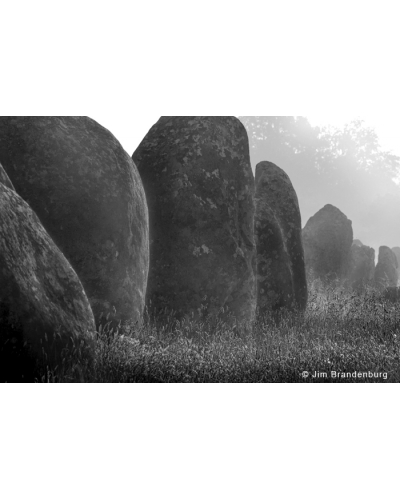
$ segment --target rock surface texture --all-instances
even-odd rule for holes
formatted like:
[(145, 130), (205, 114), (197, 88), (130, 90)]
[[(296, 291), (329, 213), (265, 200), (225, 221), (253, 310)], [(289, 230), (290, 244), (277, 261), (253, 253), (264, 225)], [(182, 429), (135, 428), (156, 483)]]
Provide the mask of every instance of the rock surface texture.
[(0, 165), (0, 183), (14, 191), (15, 191), (14, 187), (12, 183), (7, 174), (3, 168), (1, 164)]
[(344, 279), (348, 273), (350, 265), (350, 256), (353, 237), (352, 222), (337, 208), (329, 204), (326, 205), (313, 216), (309, 219), (302, 232), (306, 269), (310, 273), (312, 277), (324, 279)]
[[(80, 281), (69, 263), (51, 239), (34, 213), (18, 194), (0, 183), (0, 377), (1, 381), (32, 381), (39, 364), (54, 369), (61, 366), (63, 356), (72, 356), (70, 362), (76, 364), (83, 360), (82, 355), (88, 361), (92, 356), (93, 333), (95, 329), (94, 317), (87, 297)], [(73, 351), (74, 343), (77, 348), (82, 340), (83, 344), (78, 351)], [(61, 352), (64, 348), (69, 348), (69, 353)]]
[(110, 132), (88, 117), (0, 117), (0, 161), (19, 194), (35, 212), (51, 237), (67, 258), (77, 273), (86, 291), (96, 318), (101, 314), (115, 311), (114, 319), (136, 321), (140, 320), (144, 305), (148, 270), (148, 216), (145, 195), (139, 175), (133, 161)]
[(379, 246), (378, 262), (375, 269), (375, 276), (374, 276), (376, 285), (380, 288), (393, 287), (397, 286), (398, 277), (397, 272), (398, 264), (396, 256), (392, 250), (386, 246)]
[(255, 254), (253, 223), (254, 213), (254, 179), (250, 164), (247, 132), (236, 117), (162, 117), (151, 129), (133, 155), (142, 179), (148, 201), (150, 224), (150, 268), (148, 286), (148, 305), (157, 310), (167, 309), (175, 311), (177, 316), (209, 314), (215, 315), (222, 307), (227, 308), (240, 321), (251, 322), (255, 312), (255, 283), (253, 267)]
[(372, 248), (362, 244), (359, 240), (354, 240), (351, 247), (349, 272), (348, 281), (349, 285), (353, 288), (361, 288), (370, 282), (371, 285), (374, 279), (375, 267), (375, 250)]
[(260, 315), (268, 310), (274, 311), (283, 307), (290, 309), (297, 309), (304, 310), (307, 302), (307, 286), (301, 232), (301, 217), (296, 193), (289, 178), (285, 172), (274, 164), (265, 161), (258, 164), (256, 168), (255, 217), (256, 265), (257, 287), (257, 304)]

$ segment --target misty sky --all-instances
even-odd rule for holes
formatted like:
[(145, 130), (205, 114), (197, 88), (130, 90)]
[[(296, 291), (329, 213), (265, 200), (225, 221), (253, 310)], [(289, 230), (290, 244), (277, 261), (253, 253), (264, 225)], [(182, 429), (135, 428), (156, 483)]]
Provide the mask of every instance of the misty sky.
[[(400, 126), (397, 122), (395, 116), (389, 120), (387, 115), (378, 116), (371, 113), (362, 115), (352, 114), (319, 114), (315, 111), (307, 117), (312, 126), (323, 125), (332, 125), (340, 128), (346, 123), (357, 117), (365, 119), (366, 125), (375, 129), (382, 147), (400, 156)], [(160, 115), (150, 114), (145, 118), (135, 120), (129, 117), (100, 113), (91, 117), (111, 131), (118, 139), (129, 154), (131, 155), (154, 123), (159, 119)], [(326, 199), (326, 203), (331, 203), (337, 206), (353, 221), (354, 238), (360, 237), (364, 243), (375, 248), (377, 258), (379, 245), (400, 246), (400, 237), (389, 223), (385, 233), (384, 226), (385, 222), (389, 222), (383, 215), (378, 222), (381, 236), (377, 238), (370, 232), (363, 232), (356, 214), (356, 207), (350, 206), (342, 201), (334, 199)], [(300, 207), (302, 214), (302, 222), (303, 228), (311, 215), (312, 215), (323, 206), (316, 207), (312, 214), (306, 209), (300, 193), (298, 193)], [(268, 157), (264, 160), (273, 160)]]
[[(343, 113), (338, 115), (330, 114), (319, 114), (314, 110), (310, 115), (305, 114), (312, 126), (321, 125), (330, 125), (341, 127), (347, 122), (358, 117), (365, 119), (367, 125), (373, 127), (377, 132), (382, 146), (386, 149), (400, 156), (400, 123), (395, 115), (365, 113), (362, 115), (357, 114)], [(119, 140), (127, 152), (131, 155), (153, 124), (159, 119), (160, 115), (154, 115), (150, 114), (146, 117), (141, 116), (136, 119), (129, 115), (122, 115), (103, 113), (99, 112), (91, 117), (110, 130)]]
[[(197, 9), (195, 18), (182, 8), (163, 3), (156, 10), (152, 2), (135, 3), (134, 14), (123, 8), (110, 9), (106, 4), (99, 4), (95, 10), (81, 3), (63, 10), (63, 15), (50, 22), (46, 18), (54, 9), (43, 8), (43, 15), (37, 16), (40, 8), (36, 3), (25, 7), (22, 17), (19, 2), (9, 2), (10, 15), (18, 24), (18, 30), (9, 22), (5, 22), (0, 33), (4, 48), (3, 66), (7, 68), (1, 82), (2, 90), (0, 94), (2, 114), (10, 116), (90, 116), (111, 131), (131, 155), (151, 127), (161, 115), (228, 115), (235, 111), (237, 116), (307, 116), (312, 125), (331, 123), (336, 125), (357, 117), (363, 118), (377, 131), (382, 146), (400, 156), (400, 72), (397, 65), (399, 41), (398, 16), (395, 6), (362, 2), (342, 2), (335, 3), (313, 2), (295, 2), (288, 8), (287, 2), (269, 2), (267, 23), (262, 9), (230, 3), (229, 8), (214, 2), (208, 7)], [(207, 35), (209, 29), (217, 34), (215, 41)]]

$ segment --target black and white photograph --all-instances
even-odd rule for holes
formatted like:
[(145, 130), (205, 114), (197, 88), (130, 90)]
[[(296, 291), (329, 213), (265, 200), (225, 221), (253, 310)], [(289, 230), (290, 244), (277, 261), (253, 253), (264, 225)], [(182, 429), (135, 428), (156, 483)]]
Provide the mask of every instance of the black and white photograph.
[(400, 274), (400, 141), (390, 135), (391, 122), (358, 118), (332, 124), (317, 116), (161, 116), (133, 151), (128, 153), (110, 130), (88, 116), (4, 116), (0, 118), (0, 157), (2, 185), (1, 294), (1, 374), (2, 382), (267, 382), (399, 382)]
[(146, 2), (73, 0), (67, 3), (22, 0), (2, 5), (0, 103), (0, 351), (1, 498), (9, 500), (111, 500), (264, 500), (369, 500), (397, 498), (397, 466), (400, 363), (400, 131), (399, 10), (394, 2), (316, 1), (183, 2), (179, 0)]

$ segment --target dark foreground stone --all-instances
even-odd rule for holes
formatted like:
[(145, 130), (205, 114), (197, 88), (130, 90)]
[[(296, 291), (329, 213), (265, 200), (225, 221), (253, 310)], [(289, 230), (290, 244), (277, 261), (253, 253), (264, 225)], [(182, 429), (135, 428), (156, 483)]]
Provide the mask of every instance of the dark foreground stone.
[(217, 314), (221, 308), (227, 308), (239, 321), (252, 322), (255, 311), (255, 282), (253, 269), (254, 245), (253, 216), (254, 180), (250, 164), (247, 133), (240, 121), (234, 117), (162, 117), (151, 129), (133, 155), (142, 179), (148, 201), (150, 224), (150, 267), (147, 299), (150, 307), (159, 311), (165, 309), (174, 310), (178, 317), (188, 315)]
[(51, 239), (30, 207), (13, 191), (0, 183), (0, 376), (1, 382), (32, 381), (46, 366), (57, 372), (69, 369), (74, 366), (78, 369), (84, 363), (89, 363), (93, 357), (93, 336), (95, 329), (94, 317), (89, 302), (79, 279), (69, 263)]
[(13, 183), (17, 192), (33, 209), (52, 238), (71, 263), (82, 282), (97, 319), (101, 313), (111, 313), (115, 320), (140, 321), (144, 305), (148, 270), (148, 215), (144, 191), (137, 169), (129, 156), (110, 132), (88, 117), (0, 117), (0, 161)]
[(256, 264), (257, 286), (257, 304), (260, 314), (270, 310), (275, 311), (283, 308), (304, 310), (307, 302), (307, 288), (303, 249), (301, 235), (301, 217), (296, 193), (289, 178), (285, 172), (274, 164), (266, 161), (258, 164), (256, 168), (255, 221), (255, 233), (257, 252)]

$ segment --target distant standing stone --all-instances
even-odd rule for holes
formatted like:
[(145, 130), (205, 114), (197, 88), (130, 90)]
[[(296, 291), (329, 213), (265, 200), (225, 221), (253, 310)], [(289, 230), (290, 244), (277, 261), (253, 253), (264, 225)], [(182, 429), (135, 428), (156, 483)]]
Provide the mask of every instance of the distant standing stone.
[(147, 299), (152, 308), (174, 310), (179, 317), (191, 314), (198, 316), (204, 313), (217, 314), (221, 307), (228, 308), (239, 321), (252, 322), (255, 310), (255, 283), (253, 265), (255, 247), (253, 226), (254, 208), (254, 179), (250, 164), (248, 138), (244, 127), (236, 117), (162, 117), (151, 129), (135, 152), (133, 158), (141, 175), (148, 202), (150, 223), (150, 267)]
[(83, 284), (97, 319), (101, 313), (112, 313), (114, 319), (139, 321), (144, 307), (148, 269), (148, 214), (144, 191), (136, 166), (117, 140), (110, 132), (88, 117), (0, 117), (0, 160), (20, 196), (29, 203), (54, 241), (72, 264)]
[(398, 265), (397, 270), (398, 279), (400, 279), (400, 247), (396, 246), (398, 247), (394, 247), (391, 249), (392, 251), (396, 256), (397, 261)]
[[(88, 300), (81, 283), (68, 261), (53, 242), (28, 204), (15, 192), (0, 183), (0, 378), (1, 382), (33, 381), (39, 365), (54, 370), (61, 367), (63, 358), (67, 359), (64, 369), (85, 361), (91, 361), (93, 357), (93, 336), (95, 329), (94, 317)], [(83, 343), (78, 352), (73, 353), (73, 342), (78, 348)], [(62, 351), (69, 348), (69, 354)]]
[(393, 287), (397, 287), (398, 277), (397, 272), (398, 264), (396, 256), (390, 248), (386, 246), (379, 246), (378, 262), (375, 271), (375, 281), (376, 285), (380, 288)]
[(314, 277), (326, 279), (345, 279), (349, 271), (351, 247), (353, 240), (352, 222), (337, 208), (332, 205), (327, 204), (313, 216), (309, 219), (302, 232), (306, 269), (311, 272)]
[(349, 284), (352, 288), (357, 289), (361, 288), (370, 282), (371, 285), (374, 279), (375, 267), (375, 250), (368, 246), (362, 244), (360, 240), (354, 240), (351, 247), (350, 262), (348, 281)]

